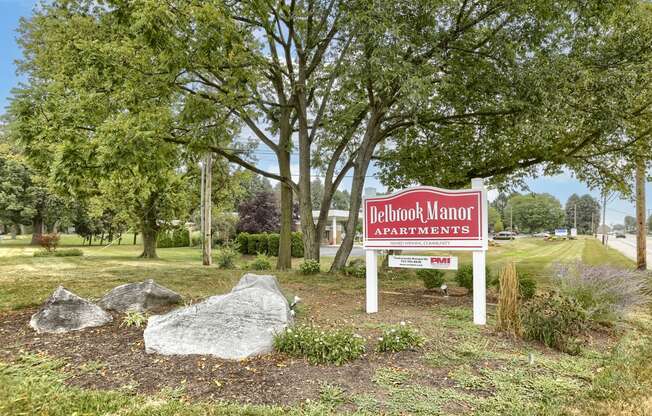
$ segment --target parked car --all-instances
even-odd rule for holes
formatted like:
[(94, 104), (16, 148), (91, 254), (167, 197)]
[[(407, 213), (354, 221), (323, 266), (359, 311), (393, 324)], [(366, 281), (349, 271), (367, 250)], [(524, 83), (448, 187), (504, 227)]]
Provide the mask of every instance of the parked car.
[(533, 237), (538, 238), (548, 238), (550, 237), (550, 233), (546, 232), (541, 232), (533, 234)]
[(616, 238), (626, 238), (626, 234), (622, 232), (616, 232), (615, 235)]
[(503, 231), (498, 233), (494, 234), (494, 240), (514, 240), (516, 235), (512, 232), (507, 231)]

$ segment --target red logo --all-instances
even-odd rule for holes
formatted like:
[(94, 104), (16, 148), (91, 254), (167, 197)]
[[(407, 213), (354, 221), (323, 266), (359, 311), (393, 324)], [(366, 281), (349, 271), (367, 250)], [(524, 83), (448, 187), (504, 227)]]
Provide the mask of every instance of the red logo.
[(484, 202), (483, 190), (446, 190), (429, 187), (417, 187), (386, 196), (365, 199), (364, 212), (364, 237), (365, 247), (374, 248), (459, 248), (476, 249), (485, 247)]
[(431, 260), (431, 264), (445, 264), (449, 265), (451, 262), (451, 258), (449, 257), (431, 257), (430, 260)]

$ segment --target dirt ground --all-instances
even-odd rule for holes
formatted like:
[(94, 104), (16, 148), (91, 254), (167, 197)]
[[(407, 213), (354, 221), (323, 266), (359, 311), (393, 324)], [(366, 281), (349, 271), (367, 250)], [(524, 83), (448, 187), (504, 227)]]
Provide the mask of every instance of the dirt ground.
[(0, 315), (0, 360), (14, 362), (22, 353), (41, 353), (67, 360), (65, 370), (71, 375), (67, 382), (72, 385), (93, 389), (122, 389), (151, 395), (167, 388), (191, 399), (218, 399), (244, 403), (290, 405), (317, 399), (324, 384), (338, 386), (347, 394), (362, 394), (383, 395), (382, 391), (371, 379), (378, 368), (409, 369), (411, 373), (419, 374), (419, 382), (431, 386), (451, 386), (446, 377), (448, 368), (434, 368), (426, 364), (421, 351), (407, 351), (395, 354), (381, 354), (373, 351), (375, 340), (380, 333), (378, 323), (396, 323), (402, 320), (411, 321), (417, 328), (428, 315), (425, 311), (443, 306), (470, 305), (470, 297), (453, 296), (446, 298), (420, 289), (407, 293), (392, 292), (381, 295), (381, 312), (372, 316), (363, 313), (362, 306), (364, 299), (335, 291), (322, 293), (305, 301), (310, 312), (318, 311), (318, 323), (305, 316), (299, 321), (311, 321), (318, 325), (345, 324), (351, 325), (367, 339), (367, 355), (341, 366), (313, 366), (305, 360), (274, 354), (241, 361), (229, 361), (207, 356), (167, 356), (145, 353), (142, 328), (121, 326), (122, 316), (114, 313), (114, 320), (105, 326), (63, 334), (37, 334), (28, 324), (30, 317), (37, 309), (23, 310)]

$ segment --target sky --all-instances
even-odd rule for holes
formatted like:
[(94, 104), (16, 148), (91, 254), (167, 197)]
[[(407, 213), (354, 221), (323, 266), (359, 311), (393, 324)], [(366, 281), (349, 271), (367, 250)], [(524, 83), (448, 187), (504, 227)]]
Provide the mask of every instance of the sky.
[[(32, 0), (0, 0), (0, 113), (4, 112), (11, 95), (11, 90), (20, 82), (20, 78), (16, 75), (15, 60), (21, 58), (21, 52), (16, 41), (17, 35), (16, 31), (21, 17), (29, 17), (36, 1)], [(549, 193), (556, 197), (564, 205), (569, 196), (575, 193), (580, 195), (588, 193), (599, 199), (599, 192), (589, 190), (585, 185), (574, 178), (568, 172), (555, 176), (545, 176), (527, 179), (528, 191), (539, 193)], [(623, 223), (624, 215), (634, 215), (635, 209), (633, 202), (617, 199), (607, 204), (607, 224)], [(261, 149), (258, 155), (258, 165), (266, 170), (279, 171), (267, 149)], [(366, 187), (374, 187), (381, 193), (385, 188), (373, 175), (375, 170), (371, 168), (365, 184)], [(646, 188), (647, 206), (652, 208), (652, 183), (647, 183)], [(340, 189), (350, 189), (351, 182), (350, 178), (345, 178)], [(293, 173), (298, 171), (298, 161), (293, 166)], [(490, 192), (490, 199), (496, 192)]]

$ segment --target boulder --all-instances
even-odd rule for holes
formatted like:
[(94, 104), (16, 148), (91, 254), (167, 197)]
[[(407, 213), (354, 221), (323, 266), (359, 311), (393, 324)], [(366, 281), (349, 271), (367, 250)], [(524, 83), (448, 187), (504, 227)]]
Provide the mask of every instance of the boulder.
[(247, 273), (229, 293), (211, 297), (200, 303), (173, 311), (167, 314), (150, 317), (144, 333), (145, 348), (148, 353), (157, 353), (169, 355), (206, 354), (226, 359), (241, 359), (273, 351), (273, 335), (283, 330), (292, 323), (292, 315), (287, 301), (273, 276), (259, 276)]
[(30, 324), (38, 333), (63, 333), (87, 328), (100, 326), (112, 321), (112, 316), (98, 306), (84, 299), (69, 291), (60, 285), (36, 313), (30, 318)]
[(104, 296), (98, 303), (104, 309), (122, 312), (132, 311), (143, 312), (158, 308), (176, 304), (180, 302), (182, 298), (179, 294), (156, 283), (151, 279), (143, 282), (124, 284), (113, 289)]

